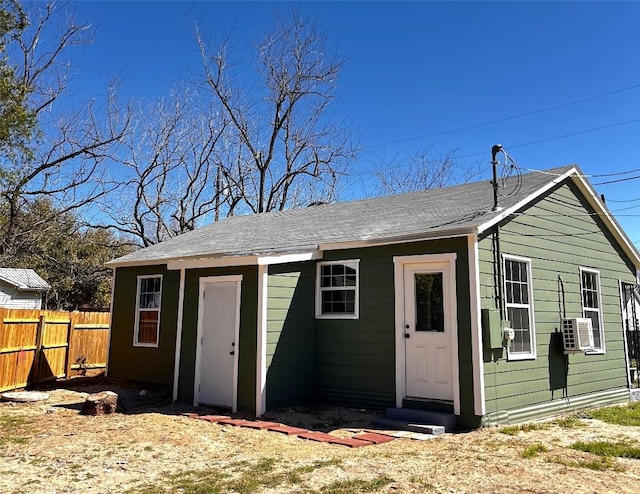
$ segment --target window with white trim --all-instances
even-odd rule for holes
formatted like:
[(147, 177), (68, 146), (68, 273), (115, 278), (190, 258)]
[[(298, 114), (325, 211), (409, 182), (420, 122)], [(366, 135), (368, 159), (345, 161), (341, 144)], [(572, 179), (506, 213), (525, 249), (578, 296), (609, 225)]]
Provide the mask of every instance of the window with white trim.
[(508, 348), (508, 359), (518, 359), (535, 358), (535, 343), (532, 286), (531, 279), (531, 260), (527, 259), (504, 255), (503, 258), (505, 295), (504, 295), (506, 315), (511, 327), (514, 331), (515, 337)]
[(321, 318), (358, 318), (359, 260), (349, 260), (347, 261), (338, 261), (322, 262), (317, 264), (316, 297), (316, 317)]
[(158, 347), (159, 338), (159, 330), (161, 301), (162, 279), (162, 275), (151, 275), (137, 277), (136, 314), (134, 336), (134, 346)]
[(604, 352), (604, 341), (603, 326), (601, 304), (600, 276), (598, 271), (584, 268), (580, 268), (581, 289), (583, 313), (583, 317), (591, 319), (594, 345), (594, 350), (600, 352)]

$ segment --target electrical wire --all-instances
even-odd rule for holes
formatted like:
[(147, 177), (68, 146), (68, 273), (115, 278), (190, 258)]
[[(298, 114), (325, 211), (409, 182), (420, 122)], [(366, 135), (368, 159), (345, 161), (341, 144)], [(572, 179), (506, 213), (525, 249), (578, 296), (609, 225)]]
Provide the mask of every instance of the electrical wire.
[(626, 182), (628, 181), (640, 179), (640, 175), (638, 175), (638, 176), (625, 178), (606, 181), (601, 182), (593, 183), (593, 185), (604, 185), (616, 183)]
[(636, 202), (640, 201), (640, 197), (633, 199), (620, 200), (612, 199), (607, 198), (606, 201), (608, 202), (625, 203), (632, 202)]
[[(585, 130), (538, 140), (524, 143), (507, 146), (511, 149), (523, 147), (531, 145), (538, 144), (555, 140), (584, 134), (598, 131), (633, 123), (640, 122), (640, 118), (629, 120), (595, 128)], [(488, 152), (485, 151), (469, 154), (459, 157), (460, 159), (484, 155)]]
[[(451, 134), (503, 122), (537, 114), (548, 112), (591, 101), (623, 92), (638, 88), (640, 84), (636, 84), (631, 86), (619, 89), (591, 97), (567, 103), (545, 108), (524, 113), (501, 118), (455, 129), (454, 129), (427, 134), (420, 136), (396, 140), (384, 143), (367, 146), (363, 149), (369, 149), (407, 142), (417, 140)], [(510, 146), (511, 149), (517, 146)]]

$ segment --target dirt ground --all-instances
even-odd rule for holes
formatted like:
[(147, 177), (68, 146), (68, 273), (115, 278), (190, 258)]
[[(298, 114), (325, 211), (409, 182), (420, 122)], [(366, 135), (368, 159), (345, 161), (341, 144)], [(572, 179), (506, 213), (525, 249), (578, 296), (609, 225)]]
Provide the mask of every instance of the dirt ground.
[[(0, 402), (0, 493), (69, 493), (170, 492), (193, 493), (201, 492), (336, 493), (344, 492), (455, 493), (634, 493), (640, 485), (640, 460), (616, 458), (599, 470), (584, 467), (598, 463), (599, 457), (569, 448), (574, 442), (599, 440), (626, 441), (640, 446), (640, 428), (614, 426), (592, 419), (558, 422), (539, 430), (521, 431), (511, 436), (495, 428), (457, 434), (449, 434), (427, 441), (400, 439), (380, 445), (354, 448), (307, 441), (277, 433), (213, 424), (181, 416), (179, 412), (191, 410), (170, 403), (166, 395), (137, 389), (103, 385), (79, 386), (66, 383), (62, 387), (49, 390), (50, 398), (47, 402), (23, 403)], [(269, 418), (291, 425), (326, 431), (349, 438), (355, 429), (366, 428), (376, 413), (320, 406), (316, 409), (295, 409), (271, 413)], [(80, 416), (79, 412), (88, 392), (111, 389), (120, 395), (120, 411), (111, 416)], [(220, 489), (205, 487), (207, 477)], [(186, 478), (202, 480), (198, 485), (186, 483)], [(538, 453), (525, 458), (527, 452), (537, 449)]]

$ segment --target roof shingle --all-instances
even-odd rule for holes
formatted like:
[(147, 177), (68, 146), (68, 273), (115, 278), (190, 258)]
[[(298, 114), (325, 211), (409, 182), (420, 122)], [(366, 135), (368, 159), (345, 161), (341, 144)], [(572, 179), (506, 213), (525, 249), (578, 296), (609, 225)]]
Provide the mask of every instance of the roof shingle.
[[(384, 197), (329, 204), (276, 212), (230, 217), (111, 261), (110, 265), (157, 262), (204, 257), (220, 257), (281, 252), (293, 252), (321, 244), (374, 240), (390, 240), (422, 235), (426, 237), (447, 234), (468, 233), (499, 214), (491, 211), (493, 204), (493, 190), (489, 180), (466, 184)], [(575, 166), (566, 166), (539, 173), (529, 173), (522, 176), (522, 185), (515, 195), (500, 198), (500, 205), (505, 209), (515, 205)]]

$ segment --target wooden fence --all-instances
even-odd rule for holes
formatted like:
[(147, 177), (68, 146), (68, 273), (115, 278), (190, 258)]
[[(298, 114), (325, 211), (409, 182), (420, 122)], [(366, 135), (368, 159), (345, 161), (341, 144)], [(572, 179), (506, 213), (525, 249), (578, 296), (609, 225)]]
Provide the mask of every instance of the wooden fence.
[(0, 308), (0, 392), (24, 387), (48, 380), (92, 373), (106, 369), (106, 364), (109, 330), (109, 313), (75, 312)]

